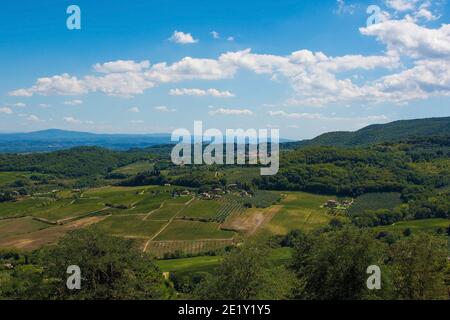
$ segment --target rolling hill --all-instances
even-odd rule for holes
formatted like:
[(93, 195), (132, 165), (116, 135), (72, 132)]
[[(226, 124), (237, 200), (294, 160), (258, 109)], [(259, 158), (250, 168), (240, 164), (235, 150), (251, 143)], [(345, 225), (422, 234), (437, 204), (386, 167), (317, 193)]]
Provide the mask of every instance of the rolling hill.
[(445, 136), (450, 135), (450, 117), (444, 117), (440, 118), (433, 118), (410, 120), (404, 120), (383, 124), (370, 125), (355, 132), (331, 132), (323, 134), (313, 139), (287, 144), (291, 147), (312, 146), (336, 146), (341, 147), (364, 146), (377, 143), (393, 141), (397, 141), (402, 139), (414, 137)]

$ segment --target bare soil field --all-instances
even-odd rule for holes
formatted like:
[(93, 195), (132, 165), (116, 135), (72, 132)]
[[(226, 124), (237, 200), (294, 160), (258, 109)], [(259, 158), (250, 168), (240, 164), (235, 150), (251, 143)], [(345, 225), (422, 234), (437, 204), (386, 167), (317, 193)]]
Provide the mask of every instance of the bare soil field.
[(32, 250), (37, 249), (45, 245), (51, 244), (56, 242), (68, 232), (74, 230), (84, 228), (99, 222), (106, 218), (103, 216), (97, 216), (93, 217), (89, 217), (74, 221), (61, 226), (55, 226), (26, 234), (16, 235), (0, 239), (0, 248), (11, 248), (11, 247), (24, 250)]

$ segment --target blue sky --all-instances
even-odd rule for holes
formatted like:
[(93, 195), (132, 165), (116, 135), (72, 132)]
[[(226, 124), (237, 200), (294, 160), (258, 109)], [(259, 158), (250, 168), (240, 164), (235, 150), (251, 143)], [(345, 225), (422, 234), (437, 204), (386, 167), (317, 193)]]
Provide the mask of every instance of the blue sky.
[[(281, 137), (300, 139), (310, 138), (324, 132), (338, 130), (355, 130), (369, 124), (396, 120), (450, 115), (450, 45), (449, 6), (446, 1), (406, 0), (352, 1), (348, 0), (294, 1), (119, 1), (5, 0), (0, 11), (0, 132), (19, 132), (55, 128), (93, 132), (130, 133), (170, 132), (177, 128), (192, 128), (194, 120), (204, 120), (204, 128), (280, 128)], [(66, 9), (73, 3), (81, 8), (81, 30), (68, 30), (66, 26)], [(367, 7), (374, 4), (381, 9), (379, 24), (367, 26)]]

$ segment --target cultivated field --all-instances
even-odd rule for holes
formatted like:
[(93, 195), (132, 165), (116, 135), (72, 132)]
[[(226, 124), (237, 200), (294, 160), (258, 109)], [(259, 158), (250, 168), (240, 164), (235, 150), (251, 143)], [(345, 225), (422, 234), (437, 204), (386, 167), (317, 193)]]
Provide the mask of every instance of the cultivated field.
[(332, 217), (327, 214), (327, 210), (321, 206), (328, 200), (337, 198), (330, 196), (317, 195), (301, 192), (288, 192), (283, 195), (283, 199), (280, 204), (281, 208), (280, 209), (265, 227), (265, 231), (274, 234), (282, 235), (287, 234), (290, 230), (297, 229), (308, 232), (328, 224)]

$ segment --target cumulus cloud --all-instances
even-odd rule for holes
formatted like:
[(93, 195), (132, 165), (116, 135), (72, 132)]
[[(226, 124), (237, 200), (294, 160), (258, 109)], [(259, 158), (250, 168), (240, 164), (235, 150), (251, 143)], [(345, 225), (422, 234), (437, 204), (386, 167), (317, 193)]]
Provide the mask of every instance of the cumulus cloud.
[(253, 113), (251, 110), (247, 109), (233, 109), (217, 108), (219, 109), (214, 109), (216, 110), (209, 111), (209, 115), (213, 116), (216, 115), (247, 115), (245, 116), (253, 115)]
[(135, 72), (139, 72), (150, 67), (150, 63), (147, 59), (139, 63), (132, 60), (116, 60), (118, 61), (113, 61), (100, 64), (98, 63), (93, 66), (93, 68), (96, 72), (103, 73), (118, 73)]
[(16, 107), (22, 108), (27, 106), (26, 105), (26, 104), (21, 102), (17, 102), (19, 103), (16, 103), (11, 106)]
[(7, 107), (3, 107), (1, 108), (0, 109), (0, 114), (13, 114), (13, 112), (11, 108)]
[(70, 105), (72, 106), (79, 105), (83, 104), (83, 101), (78, 99), (74, 99), (76, 100), (72, 100), (66, 101), (63, 103), (66, 105)]
[(322, 115), (320, 114), (304, 113), (290, 113), (280, 110), (276, 111), (270, 111), (267, 113), (271, 116), (281, 116), (286, 118), (295, 119), (318, 119), (322, 118)]
[(169, 112), (173, 112), (177, 111), (175, 109), (171, 109), (166, 106), (156, 106), (155, 105), (154, 110), (160, 112), (165, 112), (165, 113)]
[(35, 115), (29, 115), (26, 119), (27, 121), (34, 122), (40, 122), (43, 120), (38, 119), (40, 118)]
[(219, 39), (220, 37), (219, 33), (215, 31), (211, 31), (210, 33), (214, 39)]
[(173, 35), (168, 39), (172, 42), (180, 44), (191, 44), (200, 42), (198, 40), (193, 38), (193, 36), (189, 33), (185, 33), (181, 31), (174, 31)]
[(140, 111), (141, 110), (137, 107), (133, 107), (129, 109), (128, 108), (128, 112), (135, 113), (139, 113)]
[(414, 58), (450, 58), (450, 24), (445, 24), (437, 29), (432, 29), (417, 25), (415, 22), (406, 20), (390, 20), (382, 23), (372, 25), (366, 28), (361, 28), (360, 31), (363, 35), (376, 37), (378, 41), (386, 45), (391, 54), (404, 55)]
[[(67, 74), (38, 79), (32, 87), (19, 89), (9, 93), (13, 96), (52, 95), (79, 95), (91, 92), (100, 92), (111, 96), (130, 97), (141, 94), (146, 90), (161, 84), (203, 80), (208, 81), (233, 79), (242, 69), (290, 85), (292, 94), (286, 103), (294, 105), (321, 106), (335, 103), (370, 102), (396, 102), (401, 103), (417, 99), (424, 99), (434, 96), (446, 96), (450, 94), (447, 76), (450, 72), (450, 24), (445, 24), (438, 28), (428, 28), (411, 19), (401, 20), (389, 20), (360, 29), (362, 36), (373, 37), (386, 47), (386, 53), (377, 55), (354, 55), (330, 56), (322, 52), (315, 52), (308, 50), (299, 50), (286, 55), (279, 55), (255, 53), (250, 49), (226, 52), (214, 59), (186, 57), (172, 63), (162, 62), (151, 65), (148, 61), (138, 62), (127, 60), (119, 60), (95, 65), (94, 69), (97, 73), (78, 78)], [(233, 97), (233, 93), (214, 89), (195, 89), (178, 88), (170, 90), (170, 95), (181, 96)], [(375, 70), (382, 74), (378, 79), (365, 80), (358, 76), (361, 72)], [(426, 2), (415, 3), (414, 10), (428, 8)], [(399, 2), (391, 5), (402, 8)]]
[(66, 123), (74, 125), (75, 124), (86, 124), (90, 125), (94, 124), (94, 121), (88, 120), (82, 120), (72, 117), (64, 117), (63, 119)]
[(210, 96), (220, 98), (227, 98), (234, 97), (235, 95), (229, 91), (222, 91), (212, 88), (206, 90), (193, 88), (193, 89), (180, 88), (176, 88), (170, 90), (169, 94), (175, 96), (185, 96), (183, 95), (192, 96), (199, 96), (197, 97)]

